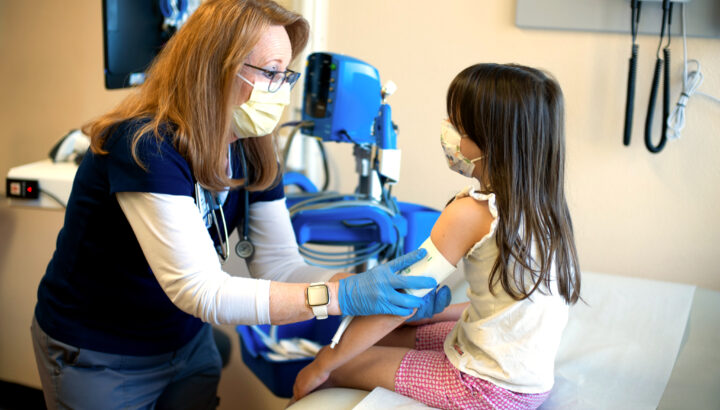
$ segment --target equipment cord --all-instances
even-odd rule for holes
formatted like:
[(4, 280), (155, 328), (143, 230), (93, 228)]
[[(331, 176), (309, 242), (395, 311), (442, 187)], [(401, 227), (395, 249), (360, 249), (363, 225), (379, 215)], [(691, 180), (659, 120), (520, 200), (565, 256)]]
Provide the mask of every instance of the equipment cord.
[[(677, 139), (681, 137), (681, 133), (685, 126), (686, 120), (685, 110), (690, 97), (696, 94), (701, 95), (714, 101), (720, 104), (720, 99), (711, 95), (697, 91), (703, 81), (703, 75), (700, 62), (694, 59), (688, 60), (687, 53), (687, 43), (686, 24), (685, 3), (681, 4), (681, 15), (683, 46), (683, 59), (682, 90), (678, 101), (667, 119), (668, 134), (667, 138), (671, 140)], [(688, 63), (695, 63), (696, 69), (688, 72)]]

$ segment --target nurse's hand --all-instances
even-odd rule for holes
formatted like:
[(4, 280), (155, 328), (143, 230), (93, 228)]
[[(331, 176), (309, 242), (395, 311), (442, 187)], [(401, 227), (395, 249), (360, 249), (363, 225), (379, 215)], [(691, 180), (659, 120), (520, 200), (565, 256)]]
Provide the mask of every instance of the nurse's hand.
[(364, 273), (358, 274), (339, 281), (338, 297), (340, 309), (343, 315), (358, 316), (384, 314), (402, 316), (408, 316), (413, 314), (413, 310), (423, 306), (423, 298), (403, 293), (399, 289), (423, 289), (434, 288), (438, 285), (434, 278), (419, 276), (402, 276), (397, 273), (425, 257), (426, 249), (419, 249), (382, 265), (377, 266)]

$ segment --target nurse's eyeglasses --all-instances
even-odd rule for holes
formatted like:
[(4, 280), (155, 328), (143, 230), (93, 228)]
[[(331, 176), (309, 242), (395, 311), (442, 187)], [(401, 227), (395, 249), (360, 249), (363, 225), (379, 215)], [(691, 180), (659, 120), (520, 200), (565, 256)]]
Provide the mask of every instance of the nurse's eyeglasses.
[(290, 86), (291, 89), (300, 77), (300, 73), (290, 70), (283, 71), (285, 72), (269, 70), (246, 63), (244, 65), (257, 70), (263, 72), (265, 77), (269, 79), (270, 81), (268, 85), (268, 91), (273, 93), (279, 90), (283, 83), (287, 82)]

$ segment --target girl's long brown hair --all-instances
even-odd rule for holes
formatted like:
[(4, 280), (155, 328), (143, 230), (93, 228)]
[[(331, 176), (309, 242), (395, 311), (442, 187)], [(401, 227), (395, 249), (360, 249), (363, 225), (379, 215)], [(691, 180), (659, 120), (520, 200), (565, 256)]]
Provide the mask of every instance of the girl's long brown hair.
[[(580, 288), (579, 265), (572, 225), (564, 190), (565, 147), (564, 142), (564, 104), (561, 89), (553, 78), (539, 70), (519, 65), (478, 64), (467, 68), (457, 75), (449, 87), (447, 98), (447, 110), (450, 120), (461, 133), (471, 138), (484, 153), (482, 185), (486, 191), (495, 193), (499, 220), (496, 233), (496, 241), (499, 252), (490, 276), (489, 287), (492, 292), (498, 281), (504, 290), (516, 300), (528, 298), (535, 290), (550, 292), (553, 268), (557, 273), (557, 289), (566, 302), (572, 304), (578, 300)], [(531, 271), (532, 283), (527, 283), (523, 270)]]
[[(168, 124), (173, 127), (175, 148), (188, 162), (197, 181), (207, 188), (218, 191), (228, 187), (236, 187), (243, 182), (226, 177), (226, 162), (230, 127), (232, 98), (238, 91), (234, 85), (235, 76), (267, 27), (280, 24), (286, 28), (291, 42), (293, 59), (307, 44), (309, 28), (307, 21), (297, 13), (291, 12), (268, 0), (206, 0), (190, 17), (182, 27), (167, 43), (148, 69), (145, 82), (111, 111), (83, 126), (83, 131), (91, 137), (91, 150), (97, 154), (107, 154), (102, 145), (120, 122), (133, 119), (146, 118), (150, 120), (132, 136), (132, 150), (135, 161), (143, 167), (136, 151), (137, 143), (144, 134), (161, 138), (160, 128)], [(249, 190), (264, 190), (276, 180), (278, 168), (272, 136), (243, 139), (251, 176)]]

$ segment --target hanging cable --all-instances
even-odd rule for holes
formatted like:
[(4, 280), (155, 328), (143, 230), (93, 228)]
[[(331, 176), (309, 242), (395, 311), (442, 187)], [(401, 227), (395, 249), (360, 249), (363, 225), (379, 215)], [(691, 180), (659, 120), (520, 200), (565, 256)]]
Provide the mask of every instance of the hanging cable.
[[(293, 128), (288, 136), (282, 151), (282, 164), (287, 170), (287, 163), (292, 143), (296, 136), (298, 131), (302, 128), (311, 126), (315, 123), (311, 121), (296, 121), (294, 122), (290, 122), (283, 124), (280, 128), (288, 126), (293, 126)], [(317, 143), (318, 149), (321, 155), (324, 175), (324, 181), (322, 187), (322, 191), (326, 191), (328, 189), (330, 176), (329, 171), (329, 167), (327, 155), (322, 140), (318, 138), (314, 138)]]
[[(720, 99), (710, 95), (697, 91), (703, 81), (703, 75), (701, 71), (701, 66), (699, 61), (694, 59), (688, 60), (687, 55), (687, 43), (686, 24), (685, 3), (681, 4), (681, 26), (683, 42), (683, 61), (682, 90), (679, 99), (667, 120), (668, 133), (667, 138), (671, 140), (677, 139), (681, 137), (681, 133), (685, 126), (686, 120), (685, 110), (690, 97), (695, 94), (702, 95), (716, 102), (720, 103)], [(695, 70), (688, 72), (688, 63), (693, 63), (697, 66)]]
[(284, 167), (287, 167), (287, 163), (289, 155), (290, 148), (295, 137), (297, 133), (301, 128), (313, 125), (313, 122), (303, 121), (294, 121), (282, 124), (279, 128), (281, 129), (285, 127), (291, 126), (293, 127), (288, 136), (283, 148), (282, 153), (282, 163)]

